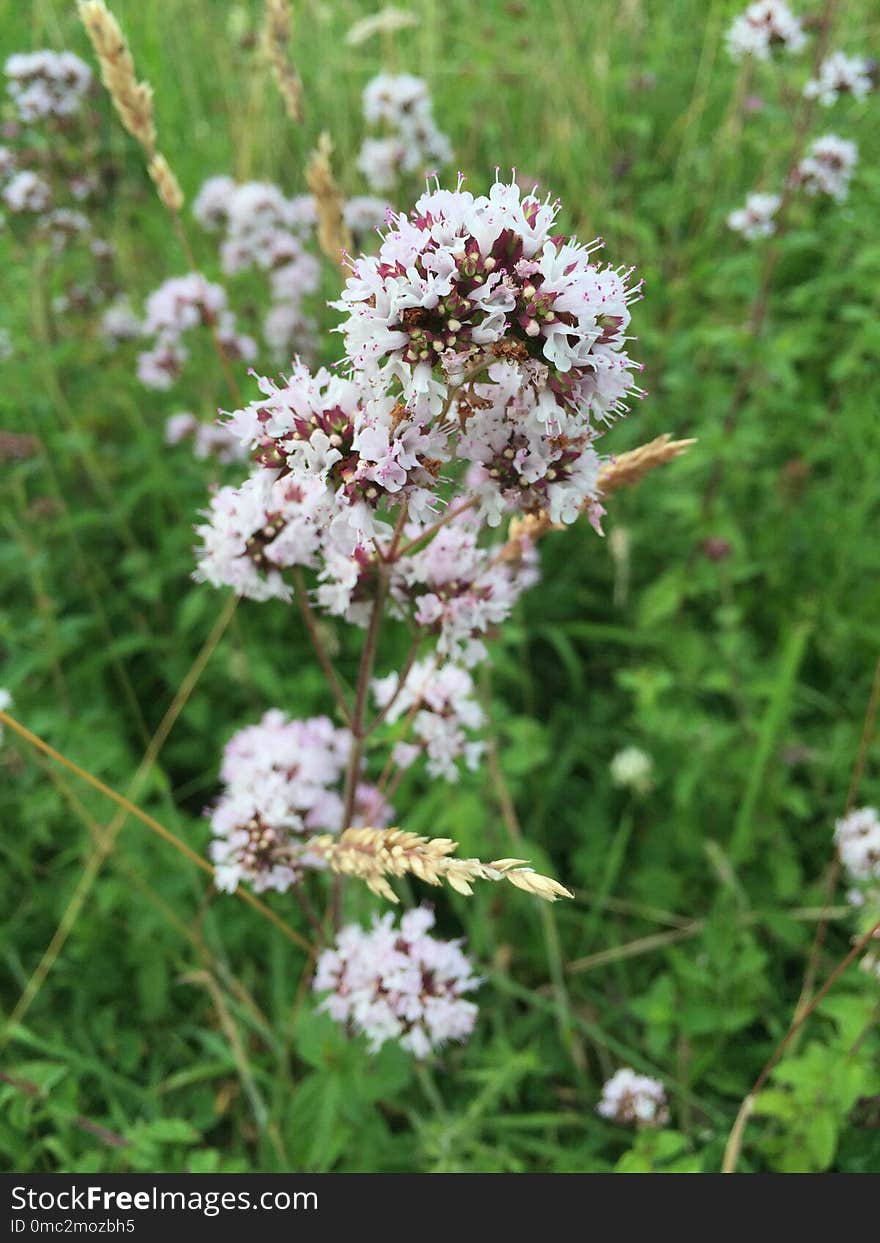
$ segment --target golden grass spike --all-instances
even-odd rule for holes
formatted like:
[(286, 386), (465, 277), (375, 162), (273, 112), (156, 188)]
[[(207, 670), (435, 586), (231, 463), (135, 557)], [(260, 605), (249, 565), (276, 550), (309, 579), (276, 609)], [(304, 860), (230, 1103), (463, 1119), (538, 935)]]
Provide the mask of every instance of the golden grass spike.
[(151, 158), (148, 164), (148, 172), (157, 189), (161, 201), (172, 213), (177, 214), (182, 210), (184, 203), (184, 197), (176, 177), (162, 153), (158, 153)]
[(352, 238), (344, 219), (344, 199), (333, 173), (331, 162), (333, 147), (329, 135), (325, 132), (320, 135), (316, 149), (309, 158), (306, 170), (307, 183), (316, 201), (318, 224), (318, 240), (323, 253), (339, 267), (344, 276), (348, 275), (344, 260), (346, 255), (352, 248)]
[(286, 113), (291, 120), (299, 124), (303, 119), (302, 84), (298, 73), (290, 58), (289, 51), (292, 23), (292, 12), (288, 0), (266, 0), (265, 6), (266, 22), (264, 30), (264, 40), (266, 51), (278, 89), (283, 101)]
[(413, 13), (391, 6), (387, 7), (356, 22), (346, 34), (345, 41), (350, 46), (359, 46), (376, 34), (389, 35), (398, 30), (416, 26), (419, 20)]
[(115, 17), (107, 8), (103, 0), (79, 0), (79, 14), (94, 47), (100, 66), (102, 79), (125, 129), (138, 141), (146, 153), (148, 172), (165, 207), (178, 216), (184, 204), (184, 197), (178, 181), (166, 159), (157, 149), (157, 138), (153, 114), (153, 91), (149, 83), (137, 81), (133, 58), (125, 36)]
[(546, 877), (536, 872), (529, 866), (518, 860), (502, 860), (491, 862), (490, 868), (499, 871), (503, 877), (516, 887), (552, 903), (562, 897), (573, 898), (573, 893), (552, 878)]
[(337, 839), (325, 834), (308, 842), (309, 853), (322, 857), (333, 872), (362, 879), (375, 894), (396, 902), (387, 877), (409, 875), (435, 886), (446, 884), (459, 893), (470, 897), (475, 880), (508, 881), (517, 887), (547, 901), (555, 901), (561, 897), (573, 897), (572, 893), (553, 879), (539, 875), (523, 860), (505, 859), (487, 865), (477, 859), (460, 859), (453, 856), (458, 844), (448, 838), (431, 839), (396, 828), (384, 829), (368, 828), (349, 828)]
[(623, 486), (631, 486), (639, 482), (646, 474), (684, 454), (696, 441), (692, 439), (674, 441), (667, 432), (652, 441), (624, 453), (604, 464), (599, 473), (598, 490), (603, 497)]
[(100, 66), (102, 78), (125, 128), (140, 142), (149, 155), (154, 154), (156, 141), (152, 104), (152, 89), (147, 82), (138, 82), (131, 53), (126, 39), (115, 17), (107, 8), (103, 0), (79, 0), (79, 14), (94, 47)]

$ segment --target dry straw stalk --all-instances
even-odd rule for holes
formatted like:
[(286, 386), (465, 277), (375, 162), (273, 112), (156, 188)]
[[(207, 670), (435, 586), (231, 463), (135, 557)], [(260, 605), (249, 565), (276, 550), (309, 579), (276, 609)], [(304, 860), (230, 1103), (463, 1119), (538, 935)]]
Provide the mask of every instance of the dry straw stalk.
[(303, 117), (302, 82), (289, 56), (289, 47), (292, 23), (292, 13), (288, 0), (266, 0), (265, 8), (266, 20), (264, 32), (264, 43), (273, 74), (288, 117), (296, 123), (302, 123)]
[(93, 45), (99, 62), (102, 80), (109, 93), (124, 127), (142, 146), (148, 158), (148, 172), (164, 205), (173, 213), (179, 213), (184, 203), (184, 197), (176, 177), (165, 158), (157, 149), (157, 138), (153, 114), (153, 92), (149, 83), (138, 81), (132, 55), (124, 34), (115, 17), (107, 8), (103, 0), (79, 0), (79, 14)]
[(605, 464), (599, 472), (598, 488), (601, 495), (606, 496), (621, 487), (635, 485), (649, 472), (681, 456), (695, 443), (695, 439), (675, 440), (667, 433), (635, 449), (622, 454)]
[(477, 880), (497, 881), (506, 880), (520, 889), (551, 902), (563, 897), (572, 898), (573, 894), (555, 880), (536, 873), (523, 859), (499, 859), (486, 864), (479, 860), (453, 857), (458, 844), (449, 838), (431, 839), (396, 828), (385, 829), (369, 828), (348, 828), (338, 839), (325, 835), (309, 840), (308, 852), (322, 857), (332, 871), (361, 878), (375, 894), (395, 904), (398, 900), (387, 878), (411, 875), (429, 884), (439, 886), (445, 883), (458, 892), (469, 896), (473, 892), (472, 883)]
[(352, 238), (344, 219), (344, 198), (333, 173), (331, 159), (333, 148), (330, 136), (326, 132), (321, 134), (316, 148), (309, 159), (306, 170), (307, 185), (316, 199), (318, 241), (322, 250), (341, 270), (344, 276), (348, 275), (344, 259), (352, 248)]

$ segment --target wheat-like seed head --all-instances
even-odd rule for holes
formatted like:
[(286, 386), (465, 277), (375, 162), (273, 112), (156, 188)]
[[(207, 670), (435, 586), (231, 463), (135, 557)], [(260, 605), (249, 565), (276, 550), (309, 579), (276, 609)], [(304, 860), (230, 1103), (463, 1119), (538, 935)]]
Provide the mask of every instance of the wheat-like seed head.
[(395, 904), (398, 900), (387, 877), (411, 875), (426, 883), (439, 886), (445, 883), (458, 892), (469, 896), (473, 891), (473, 882), (479, 880), (495, 881), (506, 880), (521, 889), (549, 901), (564, 897), (574, 897), (572, 893), (556, 881), (538, 874), (523, 860), (505, 859), (486, 864), (477, 859), (461, 859), (453, 857), (458, 843), (448, 838), (430, 839), (401, 829), (349, 828), (337, 839), (327, 835), (311, 839), (308, 845), (309, 853), (322, 857), (333, 872), (361, 878), (375, 894)]
[[(625, 452), (602, 466), (599, 472), (597, 484), (598, 495), (603, 498), (622, 487), (635, 485), (648, 473), (682, 455), (695, 443), (695, 439), (675, 440), (667, 433), (633, 450)], [(509, 524), (507, 541), (500, 555), (503, 560), (516, 561), (522, 556), (521, 540), (525, 539), (534, 542), (549, 531), (563, 529), (563, 524), (553, 523), (546, 511), (513, 517)]]
[(124, 34), (115, 17), (107, 8), (103, 0), (79, 0), (79, 14), (94, 47), (100, 66), (102, 79), (124, 127), (142, 146), (147, 156), (147, 169), (162, 202), (169, 211), (178, 215), (184, 204), (184, 196), (177, 179), (166, 159), (157, 149), (157, 138), (153, 115), (153, 92), (149, 83), (137, 81), (133, 58)]
[(639, 482), (644, 475), (684, 454), (697, 441), (693, 439), (675, 440), (667, 433), (620, 455), (603, 465), (599, 473), (598, 488), (600, 495), (606, 496), (620, 487), (633, 485)]
[(292, 13), (288, 0), (266, 0), (265, 8), (266, 20), (264, 31), (264, 43), (273, 74), (288, 117), (296, 123), (301, 123), (303, 119), (302, 86), (301, 80), (289, 56), (289, 45), (292, 21)]
[(321, 134), (316, 148), (309, 159), (306, 170), (307, 183), (316, 201), (318, 224), (318, 241), (323, 252), (338, 265), (344, 276), (348, 275), (344, 261), (346, 254), (352, 249), (352, 238), (344, 219), (344, 199), (333, 173), (331, 162), (333, 147), (329, 136), (326, 132)]
[(157, 153), (150, 160), (148, 164), (148, 172), (157, 189), (161, 201), (171, 212), (177, 214), (182, 210), (184, 203), (184, 196), (176, 177), (162, 153)]
[(390, 5), (358, 21), (347, 32), (345, 41), (350, 46), (358, 46), (376, 34), (390, 35), (398, 30), (416, 26), (419, 19), (413, 14)]
[(130, 49), (118, 22), (102, 0), (79, 0), (79, 14), (93, 45), (99, 61), (102, 78), (123, 124), (130, 134), (138, 140), (150, 156), (154, 154), (156, 141), (152, 104), (153, 90), (147, 82), (138, 82)]

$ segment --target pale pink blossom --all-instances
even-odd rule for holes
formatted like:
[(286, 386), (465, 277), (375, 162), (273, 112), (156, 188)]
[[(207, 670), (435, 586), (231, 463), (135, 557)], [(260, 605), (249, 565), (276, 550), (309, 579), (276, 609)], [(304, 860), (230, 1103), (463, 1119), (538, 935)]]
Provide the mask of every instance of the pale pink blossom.
[(463, 997), (481, 984), (459, 942), (439, 940), (428, 933), (435, 923), (433, 913), (424, 906), (404, 913), (397, 927), (391, 913), (375, 919), (369, 931), (351, 924), (339, 933), (334, 947), (323, 952), (318, 959), (313, 989), (326, 995), (319, 1007), (353, 1034), (365, 1036), (371, 1051), (376, 1052), (387, 1040), (395, 1041), (420, 1060), (452, 1041), (463, 1042), (472, 1034), (478, 1007)]

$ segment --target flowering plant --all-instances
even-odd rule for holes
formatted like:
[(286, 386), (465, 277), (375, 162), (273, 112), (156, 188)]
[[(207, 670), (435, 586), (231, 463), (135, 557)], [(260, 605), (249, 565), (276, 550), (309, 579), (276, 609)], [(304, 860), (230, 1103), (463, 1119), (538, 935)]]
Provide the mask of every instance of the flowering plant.
[[(428, 188), (411, 212), (392, 215), (377, 255), (354, 260), (339, 301), (346, 360), (338, 371), (311, 371), (299, 360), (281, 380), (257, 376), (258, 397), (228, 415), (221, 426), (252, 460), (245, 482), (216, 491), (200, 528), (196, 578), (253, 600), (297, 603), (327, 677), (343, 727), (327, 720), (290, 721), (277, 711), (234, 735), (221, 772), (227, 788), (211, 814), (219, 886), (283, 890), (303, 885), (306, 871), (326, 869), (363, 878), (375, 893), (396, 902), (388, 877), (408, 874), (469, 893), (474, 880), (504, 880), (550, 901), (573, 895), (520, 860), (459, 860), (449, 839), (426, 839), (393, 827), (391, 798), (405, 770), (422, 762), (430, 778), (456, 782), (461, 764), (473, 769), (481, 762), (483, 714), (471, 672), (488, 658), (488, 643), (526, 589), (539, 580), (537, 538), (553, 524), (571, 524), (582, 514), (600, 531), (603, 494), (638, 465), (600, 458), (596, 442), (632, 396), (642, 396), (629, 346), (630, 304), (641, 292), (630, 271), (601, 264), (594, 258), (601, 242), (585, 246), (557, 232), (559, 204), (498, 180), (485, 195), (473, 195), (460, 180), (454, 189)], [(354, 696), (348, 694), (324, 647), (315, 609), (365, 630)], [(403, 667), (376, 675), (382, 627), (387, 620), (409, 629), (411, 649)], [(344, 980), (346, 952), (364, 956), (389, 925), (366, 937), (345, 933), (322, 980)], [(329, 1006), (374, 1034), (386, 1031), (341, 1003)], [(387, 740), (391, 752), (377, 779), (373, 774), (373, 743)], [(680, 450), (663, 442), (655, 450), (658, 462)], [(429, 1037), (411, 1038), (412, 1051), (427, 1052)], [(506, 536), (493, 534), (507, 518)]]

